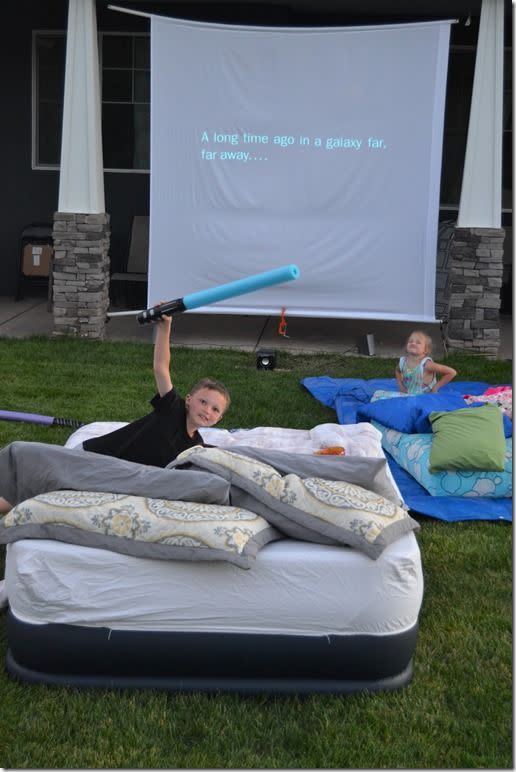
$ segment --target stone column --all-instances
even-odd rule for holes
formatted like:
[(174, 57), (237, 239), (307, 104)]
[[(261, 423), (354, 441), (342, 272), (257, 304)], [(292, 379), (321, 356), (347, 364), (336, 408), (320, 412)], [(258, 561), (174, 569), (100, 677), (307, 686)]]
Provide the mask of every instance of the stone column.
[(105, 213), (91, 214), (80, 214), (57, 211), (54, 215), (53, 235), (54, 247), (53, 290), (54, 336), (68, 336), (99, 339), (104, 339), (106, 316), (109, 304), (109, 250), (110, 238), (109, 215)]
[(483, 354), (489, 357), (496, 357), (500, 344), (500, 328), (499, 315), (503, 268), (503, 248), (505, 232), (502, 228), (478, 228), (456, 227), (451, 249), (450, 300), (449, 316), (446, 333), (449, 350)]

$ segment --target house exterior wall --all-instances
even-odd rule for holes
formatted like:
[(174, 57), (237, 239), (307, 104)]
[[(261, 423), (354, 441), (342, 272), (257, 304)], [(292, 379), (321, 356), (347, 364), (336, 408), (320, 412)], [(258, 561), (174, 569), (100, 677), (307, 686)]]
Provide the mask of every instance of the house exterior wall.
[[(19, 268), (20, 236), (23, 228), (32, 223), (46, 223), (51, 226), (58, 207), (58, 169), (32, 169), (32, 39), (34, 30), (66, 31), (68, 0), (53, 0), (43, 3), (38, 0), (17, 0), (17, 4), (7, 4), (3, 12), (4, 28), (7, 32), (0, 50), (0, 64), (3, 73), (8, 75), (3, 114), (4, 118), (0, 134), (4, 148), (3, 201), (0, 211), (0, 295), (15, 295)], [(297, 25), (339, 25), (418, 20), (380, 14), (389, 5), (377, 0), (378, 14), (357, 17), (344, 10), (337, 12), (296, 9), (292, 6), (271, 5), (256, 3), (182, 3), (142, 3), (142, 9), (186, 17), (233, 23)], [(133, 214), (149, 214), (149, 174), (145, 172), (108, 172), (104, 173), (106, 210), (110, 217), (111, 237), (109, 253), (112, 272), (124, 269)], [(105, 3), (97, 3), (97, 25), (99, 31), (134, 32), (149, 32), (149, 19), (108, 10)], [(478, 32), (478, 18), (473, 17), (469, 26), (463, 23), (452, 25), (452, 45), (475, 45)], [(456, 219), (456, 210), (442, 209), (440, 220)], [(513, 212), (504, 211), (502, 226), (511, 229)], [(510, 43), (511, 23), (506, 20), (506, 37)], [(453, 0), (449, 5), (449, 16), (453, 15)], [(510, 262), (506, 254), (503, 262)]]
[[(15, 4), (8, 4), (3, 11), (4, 29), (8, 31), (0, 48), (0, 68), (8, 77), (0, 136), (4, 150), (3, 191), (0, 215), (0, 295), (15, 295), (19, 268), (20, 238), (22, 230), (31, 223), (45, 223), (52, 227), (54, 215), (58, 208), (59, 174), (57, 169), (32, 169), (32, 40), (33, 30), (65, 31), (67, 22), (67, 0), (41, 3), (37, 0), (21, 0)], [(106, 209), (110, 215), (112, 229), (110, 255), (113, 270), (122, 269), (127, 252), (131, 223), (133, 214), (149, 214), (149, 175), (145, 173), (110, 173), (104, 174)], [(131, 31), (145, 27), (146, 20), (105, 10), (98, 17), (98, 28)]]

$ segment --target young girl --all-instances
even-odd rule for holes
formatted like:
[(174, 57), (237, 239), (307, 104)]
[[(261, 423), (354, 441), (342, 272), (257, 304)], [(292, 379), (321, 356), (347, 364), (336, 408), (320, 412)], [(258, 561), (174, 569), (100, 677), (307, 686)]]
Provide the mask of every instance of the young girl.
[(430, 356), (432, 349), (432, 341), (429, 335), (421, 331), (413, 331), (409, 337), (406, 346), (407, 355), (400, 358), (399, 363), (395, 371), (395, 376), (401, 392), (411, 394), (434, 393), (456, 376), (456, 371), (450, 367), (435, 363)]

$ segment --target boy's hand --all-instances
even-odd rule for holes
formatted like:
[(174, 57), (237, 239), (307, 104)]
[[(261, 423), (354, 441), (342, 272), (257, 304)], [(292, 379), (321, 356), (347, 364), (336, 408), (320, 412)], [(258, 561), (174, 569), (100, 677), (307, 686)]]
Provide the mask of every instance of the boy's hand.
[[(162, 314), (156, 321), (159, 323), (164, 321), (165, 322), (171, 323), (172, 319), (172, 315)], [(160, 300), (159, 302), (154, 305), (158, 308), (166, 302), (167, 301)]]

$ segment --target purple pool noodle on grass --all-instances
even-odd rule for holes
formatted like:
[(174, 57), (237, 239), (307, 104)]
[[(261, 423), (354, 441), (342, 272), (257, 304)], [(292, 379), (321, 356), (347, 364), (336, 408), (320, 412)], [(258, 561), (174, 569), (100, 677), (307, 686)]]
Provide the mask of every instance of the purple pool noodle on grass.
[(0, 410), (0, 420), (7, 420), (36, 423), (46, 425), (50, 425), (54, 422), (54, 417), (37, 414), (12, 411)]
[(63, 427), (78, 428), (84, 425), (84, 423), (75, 419), (59, 418), (55, 417), (23, 412), (0, 410), (0, 420), (6, 420), (56, 426)]

